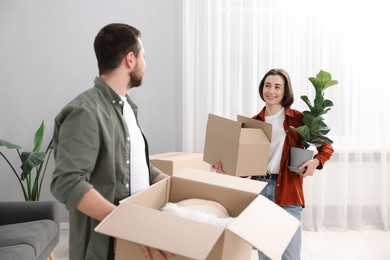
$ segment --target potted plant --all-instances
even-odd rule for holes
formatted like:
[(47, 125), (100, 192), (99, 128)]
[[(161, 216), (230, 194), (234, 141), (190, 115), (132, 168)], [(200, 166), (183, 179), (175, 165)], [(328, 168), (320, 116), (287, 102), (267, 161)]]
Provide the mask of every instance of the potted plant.
[(3, 146), (9, 149), (15, 149), (20, 159), (21, 163), (20, 169), (20, 174), (18, 173), (17, 168), (13, 166), (10, 160), (0, 150), (0, 154), (4, 159), (7, 163), (18, 180), (22, 189), (25, 201), (39, 201), (40, 193), (48, 162), (50, 156), (53, 148), (53, 143), (51, 139), (45, 151), (46, 152), (41, 152), (41, 148), (43, 141), (45, 130), (45, 124), (43, 120), (35, 134), (34, 141), (34, 147), (33, 151), (29, 152), (20, 152), (21, 147), (5, 140), (0, 139), (0, 147)]
[(331, 129), (326, 124), (323, 117), (331, 108), (333, 106), (333, 102), (329, 99), (325, 99), (324, 94), (325, 89), (338, 84), (338, 81), (332, 79), (331, 73), (322, 70), (314, 77), (310, 77), (309, 79), (315, 90), (315, 98), (313, 104), (306, 95), (301, 96), (301, 98), (306, 104), (310, 110), (303, 111), (304, 118), (303, 119), (304, 125), (300, 126), (296, 128), (291, 126), (292, 130), (298, 133), (302, 141), (302, 148), (292, 147), (290, 151), (290, 165), (289, 167), (290, 171), (299, 172), (304, 172), (304, 169), (299, 171), (298, 167), (303, 163), (311, 159), (314, 153), (315, 152), (307, 149), (312, 145), (318, 147), (324, 143), (331, 144), (334, 142), (326, 136)]

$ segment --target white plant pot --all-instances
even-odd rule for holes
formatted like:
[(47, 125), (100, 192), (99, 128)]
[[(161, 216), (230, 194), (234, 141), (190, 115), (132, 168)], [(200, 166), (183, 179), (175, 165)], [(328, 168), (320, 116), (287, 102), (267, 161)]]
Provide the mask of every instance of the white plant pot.
[(299, 166), (305, 162), (312, 159), (314, 152), (314, 151), (301, 148), (291, 147), (290, 150), (290, 163), (288, 167), (290, 171), (295, 172), (305, 172), (306, 169), (298, 169)]

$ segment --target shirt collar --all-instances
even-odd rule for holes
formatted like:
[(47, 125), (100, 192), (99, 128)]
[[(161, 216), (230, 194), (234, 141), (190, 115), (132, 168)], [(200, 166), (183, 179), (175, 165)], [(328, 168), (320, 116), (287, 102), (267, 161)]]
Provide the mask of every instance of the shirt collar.
[[(263, 108), (257, 115), (253, 116), (254, 119), (261, 119), (259, 120), (265, 121), (265, 105)], [(294, 117), (294, 115), (293, 111), (290, 106), (286, 107), (285, 108), (285, 115), (289, 117)]]
[[(121, 98), (110, 86), (99, 77), (96, 77), (94, 81), (96, 87), (102, 92), (105, 97), (109, 99), (112, 104), (120, 104), (120, 106), (123, 102), (121, 99)], [(133, 110), (138, 110), (138, 108), (136, 104), (130, 99), (129, 95), (126, 94), (126, 97), (129, 103)]]

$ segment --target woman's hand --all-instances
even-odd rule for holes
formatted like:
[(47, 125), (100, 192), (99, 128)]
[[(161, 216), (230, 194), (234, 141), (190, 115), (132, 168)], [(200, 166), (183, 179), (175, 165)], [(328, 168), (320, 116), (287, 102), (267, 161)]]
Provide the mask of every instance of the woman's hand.
[(312, 159), (308, 161), (299, 166), (299, 169), (305, 169), (306, 167), (306, 171), (302, 173), (297, 173), (304, 177), (309, 176), (313, 176), (316, 169), (320, 163), (318, 159)]
[(153, 259), (151, 250), (152, 251), (156, 252), (154, 253), (160, 258), (158, 259), (165, 260), (169, 258), (167, 257), (174, 257), (174, 254), (167, 252), (162, 251), (154, 248), (150, 248), (146, 246), (142, 245), (139, 245), (145, 257), (145, 259), (150, 260), (152, 260)]
[(217, 160), (212, 166), (213, 169), (218, 173), (225, 173), (222, 168), (222, 162), (219, 160)]

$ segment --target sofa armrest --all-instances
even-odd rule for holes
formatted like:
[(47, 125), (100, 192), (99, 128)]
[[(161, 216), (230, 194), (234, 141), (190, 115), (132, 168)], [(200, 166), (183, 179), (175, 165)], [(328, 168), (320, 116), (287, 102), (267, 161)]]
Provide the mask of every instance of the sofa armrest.
[(1, 202), (0, 200), (0, 225), (12, 224), (25, 222), (46, 219), (50, 219), (56, 222), (59, 228), (59, 219), (58, 206), (55, 201), (11, 201)]

